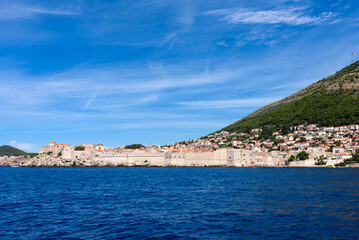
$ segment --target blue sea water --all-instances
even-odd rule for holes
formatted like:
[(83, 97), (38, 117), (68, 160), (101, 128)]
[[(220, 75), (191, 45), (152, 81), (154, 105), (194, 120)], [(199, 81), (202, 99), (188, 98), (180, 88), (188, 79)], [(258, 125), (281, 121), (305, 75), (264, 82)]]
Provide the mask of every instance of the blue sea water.
[(0, 239), (171, 239), (359, 239), (359, 169), (299, 168), (120, 168), (12, 168), (2, 167), (0, 171)]

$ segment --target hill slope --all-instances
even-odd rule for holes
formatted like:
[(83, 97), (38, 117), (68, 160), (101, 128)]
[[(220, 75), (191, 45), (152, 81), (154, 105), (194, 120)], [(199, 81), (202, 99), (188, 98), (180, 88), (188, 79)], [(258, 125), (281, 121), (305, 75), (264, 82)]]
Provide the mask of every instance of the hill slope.
[(0, 146), (0, 156), (5, 156), (3, 155), (10, 156), (15, 156), (23, 154), (25, 154), (27, 153), (21, 150), (8, 145), (2, 145), (4, 146)]
[(234, 123), (222, 129), (228, 131), (247, 132), (251, 129), (260, 127), (268, 130), (281, 129), (291, 126), (306, 123), (316, 123), (322, 126), (336, 126), (355, 123), (359, 123), (359, 60), (334, 74), (311, 85), (302, 90), (279, 101), (270, 104), (263, 107)]

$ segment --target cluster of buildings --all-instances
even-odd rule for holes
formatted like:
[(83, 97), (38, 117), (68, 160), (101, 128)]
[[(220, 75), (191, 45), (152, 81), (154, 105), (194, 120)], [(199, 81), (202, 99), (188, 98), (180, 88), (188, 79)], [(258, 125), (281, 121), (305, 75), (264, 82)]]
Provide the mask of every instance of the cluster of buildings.
[[(318, 164), (318, 160), (324, 160), (327, 165), (334, 165), (352, 157), (352, 155), (359, 146), (359, 125), (352, 125), (336, 127), (319, 127), (314, 124), (293, 126), (286, 132), (278, 131), (272, 133), (272, 136), (267, 139), (262, 139), (262, 129), (259, 128), (253, 129), (248, 133), (230, 133), (226, 131), (214, 133), (202, 138), (174, 144), (167, 146), (150, 146), (137, 149), (127, 149), (123, 147), (113, 148), (107, 148), (102, 144), (83, 144), (76, 147), (68, 144), (57, 144), (53, 142), (46, 146), (41, 147), (40, 154), (46, 154), (54, 156), (60, 156), (67, 159), (92, 159), (110, 162), (119, 165), (131, 166), (136, 165), (171, 166), (313, 166)], [(308, 159), (302, 160), (289, 161), (291, 155), (295, 156), (304, 150), (308, 155)]]
[(210, 145), (216, 148), (230, 147), (244, 149), (250, 149), (259, 152), (267, 152), (278, 151), (292, 153), (299, 151), (313, 150), (319, 152), (325, 152), (324, 157), (332, 159), (335, 158), (341, 160), (351, 158), (356, 149), (359, 149), (359, 125), (353, 125), (333, 127), (319, 127), (315, 124), (292, 126), (288, 132), (284, 133), (280, 131), (273, 132), (271, 138), (263, 139), (261, 136), (262, 129), (253, 129), (248, 133), (231, 133), (224, 131), (212, 134), (198, 141), (205, 145)]

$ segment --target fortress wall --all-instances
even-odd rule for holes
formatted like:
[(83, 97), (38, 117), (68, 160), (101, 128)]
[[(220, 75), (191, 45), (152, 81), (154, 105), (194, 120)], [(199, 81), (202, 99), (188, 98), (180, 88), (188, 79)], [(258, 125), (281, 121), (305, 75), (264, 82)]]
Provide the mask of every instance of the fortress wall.
[[(84, 151), (75, 151), (71, 148), (65, 148), (62, 153), (62, 157), (69, 159), (84, 158), (99, 161), (111, 163), (115, 165), (134, 166), (216, 166), (228, 166), (239, 167), (262, 166), (272, 166), (285, 165), (286, 158), (283, 157), (281, 153), (272, 152), (270, 153), (258, 153), (250, 150), (236, 149), (222, 149), (212, 152), (161, 152), (147, 153), (149, 152), (125, 152), (121, 153), (109, 152), (98, 152), (88, 149)], [(298, 161), (290, 162), (289, 166), (314, 166), (314, 159), (304, 161)], [(328, 165), (332, 165), (329, 162)]]
[(176, 166), (181, 167), (186, 166), (186, 160), (183, 158), (172, 158), (170, 162), (170, 166)]
[(244, 166), (251, 166), (255, 165), (256, 159), (256, 154), (254, 153), (250, 150), (242, 150), (241, 154), (242, 164)]
[(41, 146), (40, 149), (39, 154), (45, 153), (51, 151), (49, 150), (50, 148), (49, 147), (51, 146)]
[(75, 158), (74, 154), (74, 150), (71, 148), (67, 147), (63, 149), (62, 153), (62, 157), (68, 159), (73, 159)]
[(274, 166), (275, 164), (273, 160), (273, 157), (270, 155), (257, 155), (256, 154), (255, 159), (254, 165), (259, 166)]
[(291, 154), (289, 153), (290, 154), (279, 152), (271, 152), (271, 156), (272, 158), (270, 162), (269, 160), (270, 165), (268, 166), (282, 166), (286, 165), (286, 162), (288, 158)]
[(104, 152), (95, 152), (94, 155), (93, 160), (97, 161), (101, 161), (114, 164), (117, 165), (128, 165), (128, 153), (122, 153)]
[(86, 148), (85, 150), (81, 151), (74, 150), (73, 153), (74, 153), (74, 157), (76, 158), (80, 158), (91, 159), (93, 156), (93, 151), (92, 149), (88, 149)]
[(234, 149), (232, 150), (228, 150), (228, 166), (242, 167), (255, 166), (272, 166), (285, 165), (285, 158), (280, 157), (274, 152), (270, 153), (264, 152), (255, 152), (251, 150), (239, 149)]
[(165, 153), (145, 153), (147, 152), (139, 153), (132, 152), (128, 154), (129, 164), (136, 165), (143, 165), (162, 166), (164, 165)]
[(198, 153), (188, 152), (190, 153), (185, 153), (185, 165), (188, 166), (202, 166), (206, 164), (204, 164), (207, 160), (207, 164), (212, 161), (213, 161), (214, 158), (213, 153)]
[(315, 164), (315, 163), (314, 159), (309, 159), (305, 160), (291, 161), (289, 163), (289, 166), (294, 167), (303, 167), (314, 166)]
[(44, 153), (46, 154), (48, 152), (52, 152), (51, 156), (52, 155), (55, 156), (59, 155), (57, 154), (62, 151), (62, 148), (61, 148), (57, 146), (53, 146), (47, 145), (49, 146), (43, 146), (41, 147), (39, 152), (40, 154)]
[(323, 160), (327, 162), (326, 165), (333, 165), (343, 162), (343, 160), (341, 159), (325, 159), (327, 160)]
[(228, 166), (239, 167), (243, 165), (242, 152), (242, 150), (238, 149), (234, 149), (232, 150), (228, 150), (227, 153), (227, 160)]
[(57, 156), (60, 152), (62, 152), (63, 149), (60, 147), (55, 146), (52, 151), (53, 153), (52, 154), (53, 156)]
[(114, 156), (109, 155), (105, 156), (98, 156), (93, 158), (93, 160), (97, 161), (101, 161), (114, 164), (117, 165), (125, 165), (125, 166), (129, 165), (128, 163), (128, 159), (127, 155), (118, 156)]
[(96, 153), (95, 158), (93, 159), (97, 160), (114, 163), (115, 164), (122, 164), (130, 166), (136, 165), (157, 166), (228, 166), (227, 155), (227, 150), (218, 150), (214, 152), (204, 152), (192, 153), (194, 152), (186, 153), (182, 152), (170, 153), (143, 153), (139, 152), (123, 153)]
[(166, 153), (165, 156), (164, 166), (186, 166), (185, 157), (185, 153), (183, 152), (175, 152), (171, 153)]
[(185, 160), (186, 166), (227, 166), (227, 150), (221, 150), (223, 149), (212, 152), (199, 152), (197, 153), (193, 152), (185, 153)]
[(164, 164), (165, 157), (165, 153), (136, 153), (130, 152), (132, 153), (105, 153), (95, 154), (99, 156), (95, 156), (94, 160), (102, 161), (120, 165), (132, 166), (134, 165), (159, 166), (163, 166)]

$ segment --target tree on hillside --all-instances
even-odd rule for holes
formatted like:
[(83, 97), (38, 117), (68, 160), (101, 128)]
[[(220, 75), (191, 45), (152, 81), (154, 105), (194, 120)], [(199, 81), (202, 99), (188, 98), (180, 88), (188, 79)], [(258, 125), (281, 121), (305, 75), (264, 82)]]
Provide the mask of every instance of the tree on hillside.
[(301, 151), (301, 152), (297, 154), (296, 159), (301, 160), (305, 160), (309, 158), (309, 154), (306, 152), (305, 151)]
[(321, 155), (319, 158), (315, 158), (316, 162), (315, 160), (315, 165), (326, 165), (327, 162), (325, 161), (323, 161), (327, 158), (323, 156), (325, 155)]
[(290, 127), (286, 125), (284, 126), (283, 126), (281, 130), (281, 134), (286, 135), (289, 133), (290, 133)]
[(352, 156), (352, 160), (355, 161), (359, 161), (359, 149), (356, 149), (354, 154)]
[(338, 140), (334, 142), (336, 146), (340, 146), (341, 145), (341, 141), (339, 140)]

